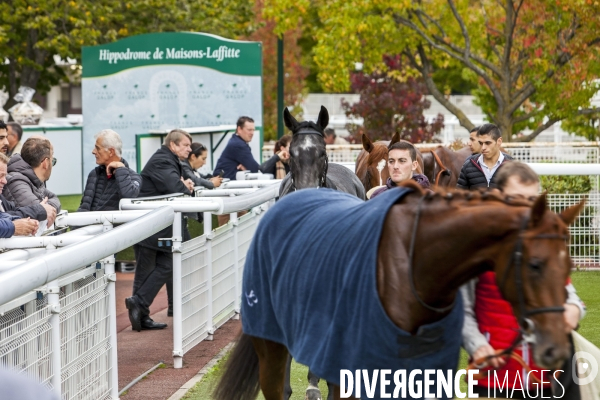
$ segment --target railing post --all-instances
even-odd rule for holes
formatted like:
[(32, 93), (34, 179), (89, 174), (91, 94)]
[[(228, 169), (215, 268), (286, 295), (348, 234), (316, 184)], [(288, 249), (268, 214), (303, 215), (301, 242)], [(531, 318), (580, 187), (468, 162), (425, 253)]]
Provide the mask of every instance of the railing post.
[(178, 369), (183, 367), (183, 338), (182, 315), (182, 259), (181, 246), (183, 234), (182, 223), (182, 216), (181, 212), (176, 212), (174, 217), (172, 242), (173, 264), (173, 354), (174, 368)]
[(53, 391), (60, 399), (62, 394), (61, 385), (62, 382), (61, 377), (62, 373), (61, 356), (60, 313), (60, 290), (58, 280), (53, 280), (46, 285), (48, 306), (50, 308), (51, 314), (49, 320), (51, 327), (51, 335), (52, 355), (51, 357), (52, 373), (51, 383), (53, 388)]
[[(105, 264), (104, 271), (107, 281), (107, 289), (108, 295), (109, 329), (110, 357), (111, 361), (109, 379), (110, 397), (115, 400), (119, 399), (118, 376), (118, 354), (117, 331), (116, 292), (116, 281), (115, 258), (114, 254), (100, 261)], [(106, 232), (113, 229), (113, 225), (106, 221), (103, 224), (103, 231)]]
[(235, 314), (232, 319), (239, 319), (240, 309), (240, 303), (241, 295), (239, 285), (239, 240), (238, 233), (239, 229), (238, 227), (239, 223), (238, 216), (237, 212), (235, 213), (231, 213), (230, 221), (232, 222), (233, 248), (234, 256), (234, 277), (235, 281), (234, 285), (235, 289), (235, 297), (234, 308)]
[(207, 269), (207, 297), (208, 301), (207, 308), (207, 332), (208, 334), (206, 340), (214, 340), (213, 313), (213, 290), (212, 277), (213, 273), (212, 256), (212, 240), (213, 236), (212, 229), (212, 214), (205, 212), (204, 215), (204, 233), (206, 236), (206, 247)]

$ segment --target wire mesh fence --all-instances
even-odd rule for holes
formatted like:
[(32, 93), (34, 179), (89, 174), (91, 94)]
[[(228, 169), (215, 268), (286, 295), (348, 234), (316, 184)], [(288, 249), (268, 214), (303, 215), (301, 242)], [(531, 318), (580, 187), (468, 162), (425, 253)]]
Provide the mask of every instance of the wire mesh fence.
[[(112, 368), (116, 368), (116, 360), (111, 360), (107, 278), (102, 271), (87, 267), (82, 269), (90, 274), (82, 278), (79, 271), (62, 278), (61, 282), (66, 285), (60, 288), (60, 308), (53, 308), (49, 305), (45, 287), (38, 289), (34, 300), (29, 300), (30, 296), (24, 296), (22, 304), (5, 312), (0, 318), (0, 363), (6, 367), (31, 376), (52, 388), (52, 379), (55, 373), (60, 374), (62, 399), (84, 400), (109, 399), (112, 382), (109, 375)], [(52, 316), (57, 316), (59, 320), (60, 349), (53, 349), (52, 342), (53, 331), (51, 321)], [(52, 358), (60, 356), (61, 371), (53, 371)]]
[(592, 192), (588, 194), (548, 194), (549, 206), (551, 210), (558, 213), (571, 206), (578, 204), (582, 199), (586, 198), (586, 205), (576, 220), (570, 227), (570, 238), (569, 249), (574, 266), (578, 268), (600, 268), (600, 216), (598, 212), (600, 207), (600, 193), (596, 192)]

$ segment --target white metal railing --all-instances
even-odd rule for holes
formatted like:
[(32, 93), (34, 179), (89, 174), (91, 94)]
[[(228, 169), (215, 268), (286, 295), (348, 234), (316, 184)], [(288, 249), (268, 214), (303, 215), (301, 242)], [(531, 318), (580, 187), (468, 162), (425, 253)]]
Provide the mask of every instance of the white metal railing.
[[(531, 163), (600, 163), (600, 148), (598, 142), (562, 142), (558, 143), (548, 142), (540, 142), (522, 143), (512, 142), (502, 144), (503, 148), (512, 156), (519, 161)], [(358, 144), (350, 144), (346, 145), (327, 145), (327, 151), (329, 158), (329, 162), (344, 163), (351, 162), (355, 162), (358, 155), (363, 149), (362, 145)], [(273, 154), (274, 145), (264, 145), (262, 151), (263, 162), (268, 160)], [(414, 146), (420, 149), (434, 148), (442, 144), (440, 143), (421, 143)]]
[[(122, 199), (120, 205), (121, 210), (147, 210), (169, 204), (175, 211), (172, 238), (164, 238), (163, 242), (172, 246), (173, 258), (173, 355), (175, 368), (183, 368), (183, 355), (204, 339), (211, 340), (216, 329), (239, 313), (240, 306), (242, 271), (248, 247), (263, 213), (279, 194), (280, 180), (248, 180), (227, 182), (220, 188), (209, 191), (197, 190), (197, 197), (175, 198), (149, 201), (141, 199)], [(181, 212), (204, 213), (204, 235), (182, 243)], [(211, 213), (231, 215), (229, 223), (213, 231)], [(250, 210), (250, 212), (238, 218), (237, 211)]]
[[(88, 226), (59, 236), (0, 239), (0, 249), (28, 246), (34, 247), (27, 250), (12, 250), (0, 254), (0, 263), (3, 267), (0, 273), (0, 363), (16, 371), (29, 374), (41, 381), (63, 399), (118, 399), (118, 385), (114, 254), (171, 224), (174, 216), (173, 208), (165, 207), (151, 212), (132, 212), (130, 222), (114, 229), (111, 222), (120, 218), (108, 212), (99, 221), (102, 225)], [(95, 213), (79, 213), (87, 215), (81, 219), (77, 214), (62, 217), (55, 222), (59, 225), (67, 220), (80, 222), (87, 217), (90, 222), (99, 216)], [(8, 263), (13, 268), (5, 268)]]

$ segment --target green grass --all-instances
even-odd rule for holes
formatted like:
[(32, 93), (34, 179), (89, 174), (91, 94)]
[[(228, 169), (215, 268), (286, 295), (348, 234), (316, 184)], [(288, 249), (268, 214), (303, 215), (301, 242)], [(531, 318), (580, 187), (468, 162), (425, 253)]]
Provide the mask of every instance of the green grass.
[[(586, 304), (587, 308), (587, 313), (585, 317), (581, 322), (580, 327), (578, 332), (600, 348), (600, 289), (600, 271), (574, 271), (571, 276), (573, 283), (577, 290), (578, 294)], [(207, 400), (211, 399), (210, 393), (219, 379), (222, 373), (223, 359), (196, 385), (188, 392), (184, 398), (186, 400)], [(307, 367), (294, 362), (292, 365), (291, 380), (293, 392), (292, 399), (303, 399), (305, 390), (307, 386), (306, 376), (308, 371)], [(466, 368), (468, 361), (468, 356), (466, 352), (461, 349), (459, 364), (459, 369)], [(320, 388), (323, 396), (326, 396), (327, 390), (325, 382), (320, 382)], [(461, 380), (461, 389), (464, 393), (468, 390), (465, 382)], [(258, 399), (264, 400), (262, 393)]]
[(58, 196), (59, 200), (60, 201), (62, 210), (65, 210), (69, 212), (75, 212), (78, 208), (81, 202), (82, 195), (66, 195), (64, 196)]

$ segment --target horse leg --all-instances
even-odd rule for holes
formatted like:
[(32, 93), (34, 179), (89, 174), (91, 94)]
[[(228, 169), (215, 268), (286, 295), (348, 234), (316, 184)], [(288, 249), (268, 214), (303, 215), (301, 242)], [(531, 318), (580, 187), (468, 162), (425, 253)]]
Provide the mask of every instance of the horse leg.
[(259, 383), (265, 400), (281, 400), (283, 397), (286, 372), (286, 366), (289, 352), (284, 345), (267, 340), (253, 337), (253, 344), (259, 360)]
[[(328, 391), (328, 395), (327, 400), (334, 400), (334, 394), (336, 386), (335, 384), (328, 382), (327, 383)], [(339, 392), (339, 389), (338, 390)]]
[(289, 400), (291, 397), (292, 393), (291, 382), (290, 384), (291, 376), (291, 368), (292, 358), (291, 354), (288, 354), (286, 369), (285, 385), (284, 389), (284, 393), (283, 400)]
[(306, 391), (305, 400), (322, 400), (320, 389), (319, 391), (318, 385), (320, 378), (316, 375), (309, 369), (307, 378), (309, 382), (309, 385)]
[[(333, 396), (331, 400), (341, 400), (341, 396), (340, 387), (336, 385), (328, 383), (329, 390), (330, 390), (329, 394), (331, 395), (333, 392)], [(356, 400), (361, 400), (351, 396), (349, 397), (345, 397), (345, 399)], [(329, 396), (328, 399), (329, 400)]]

